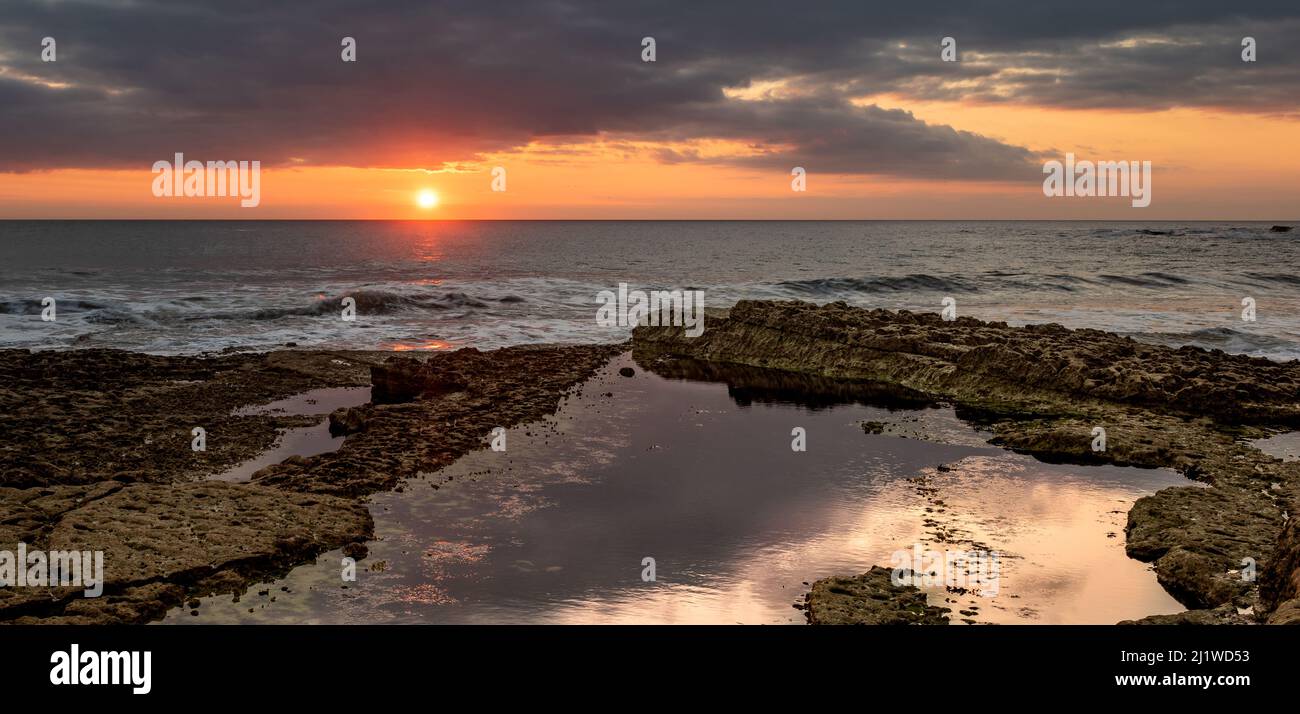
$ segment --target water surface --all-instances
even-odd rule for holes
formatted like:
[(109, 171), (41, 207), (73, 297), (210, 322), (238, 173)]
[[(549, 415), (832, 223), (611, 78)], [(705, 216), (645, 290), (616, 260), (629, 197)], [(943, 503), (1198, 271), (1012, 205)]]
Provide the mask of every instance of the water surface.
[[(1109, 330), (1164, 344), (1189, 344), (1288, 359), (1300, 357), (1300, 279), (1288, 266), (1300, 265), (1300, 233), (1270, 233), (1269, 223), (993, 221), (470, 221), (0, 221), (0, 347), (115, 347), (164, 353), (191, 353), (228, 348), (273, 348), (292, 341), (304, 347), (402, 349), (491, 348), (528, 342), (619, 342), (626, 331), (595, 324), (596, 294), (624, 282), (641, 289), (695, 288), (704, 290), (708, 307), (725, 307), (742, 298), (780, 298), (938, 312), (944, 297), (953, 297), (962, 315), (1017, 324), (1051, 322)], [(57, 299), (59, 320), (41, 321), (42, 297)], [(356, 299), (357, 320), (341, 320), (342, 297)], [(1256, 322), (1240, 319), (1244, 297), (1256, 299)]]
[[(267, 586), (254, 587), (234, 603), (229, 595), (205, 599), (194, 617), (187, 608), (170, 613), (167, 622), (466, 623), (801, 623), (804, 615), (793, 606), (817, 577), (860, 573), (917, 543), (932, 549), (986, 547), (1002, 554), (1000, 586), (996, 598), (931, 591), (931, 601), (954, 608), (953, 619), (1003, 623), (1103, 623), (1184, 610), (1158, 586), (1151, 568), (1124, 556), (1124, 514), (1138, 496), (1188, 481), (1166, 470), (1050, 465), (989, 446), (945, 408), (891, 410), (884, 405), (916, 407), (905, 395), (818, 385), (801, 393), (796, 377), (742, 374), (729, 383), (661, 377), (638, 368), (633, 378), (619, 377), (616, 368), (633, 364), (627, 356), (617, 359), (550, 419), (508, 431), (505, 452), (475, 451), (442, 471), (408, 481), (402, 491), (377, 494), (370, 501), (378, 535), (352, 583), (341, 578), (342, 555), (337, 550)], [(862, 420), (899, 420), (910, 434), (954, 443), (864, 433)], [(791, 451), (792, 428), (806, 429), (807, 451)], [(643, 581), (644, 558), (655, 558), (656, 581)]]
[(310, 426), (283, 429), (272, 448), (211, 478), (231, 482), (246, 482), (259, 470), (267, 466), (280, 463), (292, 456), (308, 457), (335, 450), (342, 446), (345, 437), (331, 435), (326, 415), (338, 408), (360, 406), (370, 400), (370, 387), (343, 387), (318, 389), (263, 405), (247, 406), (234, 411), (236, 416), (274, 414), (321, 416), (320, 421)]

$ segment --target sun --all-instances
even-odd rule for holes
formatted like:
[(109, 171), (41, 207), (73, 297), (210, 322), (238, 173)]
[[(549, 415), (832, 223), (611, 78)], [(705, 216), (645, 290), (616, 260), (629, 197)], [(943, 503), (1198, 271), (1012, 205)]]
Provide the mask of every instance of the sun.
[(419, 207), (425, 209), (431, 209), (437, 206), (439, 202), (438, 194), (434, 191), (429, 189), (423, 189), (416, 195), (416, 202)]

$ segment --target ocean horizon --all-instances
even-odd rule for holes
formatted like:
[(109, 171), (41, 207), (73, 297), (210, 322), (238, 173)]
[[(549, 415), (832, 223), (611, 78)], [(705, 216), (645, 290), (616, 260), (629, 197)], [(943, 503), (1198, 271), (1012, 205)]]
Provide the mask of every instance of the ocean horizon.
[[(595, 320), (599, 292), (618, 288), (703, 290), (707, 308), (727, 307), (742, 299), (788, 299), (936, 313), (952, 297), (959, 315), (1018, 324), (1050, 323), (1115, 332), (1156, 344), (1189, 345), (1285, 360), (1300, 356), (1300, 278), (1278, 266), (1300, 264), (1300, 239), (1266, 221), (380, 221), (93, 221), (0, 221), (0, 347), (43, 349), (109, 347), (168, 355), (285, 347), (399, 350), (487, 349), (518, 344), (607, 342), (627, 339), (628, 330), (602, 327)], [(41, 320), (45, 297), (55, 298), (58, 320)], [(340, 320), (345, 297), (356, 302), (356, 321)], [(1255, 322), (1242, 319), (1246, 298), (1255, 301)]]

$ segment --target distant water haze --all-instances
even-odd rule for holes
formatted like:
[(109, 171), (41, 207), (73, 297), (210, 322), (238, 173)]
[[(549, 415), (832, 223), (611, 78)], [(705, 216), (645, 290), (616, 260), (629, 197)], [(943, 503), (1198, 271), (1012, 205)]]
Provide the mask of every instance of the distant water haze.
[[(429, 350), (551, 342), (601, 342), (623, 340), (628, 332), (596, 324), (597, 293), (625, 283), (634, 288), (692, 288), (705, 290), (707, 307), (724, 307), (746, 298), (847, 302), (856, 306), (940, 312), (944, 297), (954, 297), (959, 315), (1019, 324), (1048, 322), (1120, 332), (1151, 342), (1195, 345), (1280, 359), (1300, 358), (1300, 232), (1272, 232), (1268, 223), (965, 222), (580, 222), (472, 222), (0, 221), (0, 347), (51, 349), (109, 347), (168, 354), (285, 346), (370, 349)], [(57, 320), (41, 321), (42, 300), (56, 298)], [(356, 300), (356, 321), (341, 319), (345, 296)], [(1242, 299), (1255, 300), (1256, 321), (1242, 320)]]

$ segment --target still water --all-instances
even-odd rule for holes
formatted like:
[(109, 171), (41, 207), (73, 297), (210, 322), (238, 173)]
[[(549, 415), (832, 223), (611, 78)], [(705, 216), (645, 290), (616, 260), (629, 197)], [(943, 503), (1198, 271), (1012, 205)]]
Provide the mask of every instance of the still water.
[[(994, 598), (928, 590), (932, 603), (951, 607), (954, 623), (1104, 623), (1184, 610), (1159, 587), (1149, 566), (1125, 557), (1123, 525), (1135, 498), (1188, 481), (1170, 471), (1046, 464), (990, 446), (947, 408), (916, 404), (903, 397), (754, 373), (730, 375), (678, 369), (671, 379), (646, 371), (626, 356), (616, 359), (551, 418), (508, 431), (506, 452), (477, 451), (443, 470), (409, 481), (402, 491), (377, 494), (370, 501), (377, 536), (352, 582), (343, 582), (339, 550), (239, 596), (206, 597), (196, 611), (176, 609), (165, 623), (803, 623), (803, 613), (794, 607), (816, 578), (862, 572), (917, 544), (930, 550), (989, 548), (1001, 556), (1000, 586)], [(898, 424), (884, 434), (865, 433), (863, 420)], [(807, 451), (790, 449), (794, 427), (806, 429)], [(643, 582), (644, 558), (655, 560), (655, 582)], [(632, 379), (617, 374), (622, 366), (636, 366)]]

